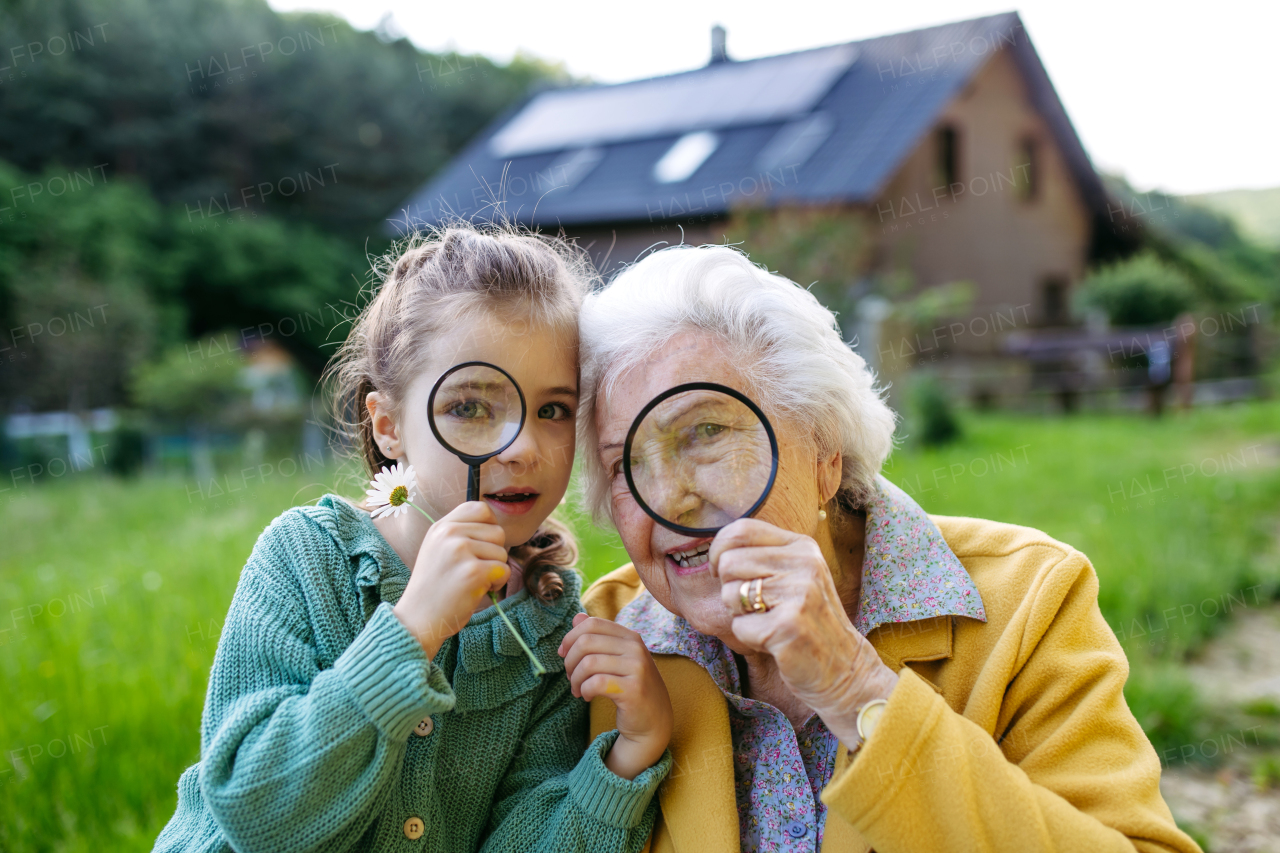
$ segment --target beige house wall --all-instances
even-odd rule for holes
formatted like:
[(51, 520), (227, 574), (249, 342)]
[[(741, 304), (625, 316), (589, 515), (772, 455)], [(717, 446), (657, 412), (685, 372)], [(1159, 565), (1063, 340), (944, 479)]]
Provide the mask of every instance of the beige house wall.
[[(940, 154), (936, 131), (927, 133), (868, 212), (870, 229), (879, 236), (880, 249), (875, 263), (880, 273), (907, 264), (920, 288), (966, 279), (977, 286), (973, 314), (1015, 313), (1020, 325), (1044, 323), (1044, 282), (1057, 277), (1070, 287), (1080, 280), (1085, 268), (1090, 237), (1090, 215), (1050, 131), (1031, 104), (1023, 79), (1010, 55), (996, 54), (947, 108), (936, 127), (953, 126), (958, 133), (958, 186), (947, 186), (939, 171)], [(1027, 136), (1037, 141), (1037, 193), (1031, 200), (1021, 198), (1013, 183), (1027, 172), (1020, 142)]]

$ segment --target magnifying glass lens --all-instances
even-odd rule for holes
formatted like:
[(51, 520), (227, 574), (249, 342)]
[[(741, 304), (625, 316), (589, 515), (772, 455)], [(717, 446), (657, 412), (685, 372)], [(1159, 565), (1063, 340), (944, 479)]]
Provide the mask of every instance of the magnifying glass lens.
[(519, 391), (512, 380), (502, 371), (483, 365), (467, 365), (455, 369), (441, 379), (432, 402), (431, 415), (440, 438), (445, 445), (455, 453), (473, 457), (481, 457), (496, 453), (511, 443), (519, 432), (522, 423), (523, 409)]
[(717, 529), (749, 514), (759, 504), (771, 485), (775, 459), (770, 435), (756, 411), (735, 397), (715, 390), (697, 389), (674, 394), (654, 406), (635, 427), (628, 464), (635, 497), (658, 519), (675, 528), (706, 530)]

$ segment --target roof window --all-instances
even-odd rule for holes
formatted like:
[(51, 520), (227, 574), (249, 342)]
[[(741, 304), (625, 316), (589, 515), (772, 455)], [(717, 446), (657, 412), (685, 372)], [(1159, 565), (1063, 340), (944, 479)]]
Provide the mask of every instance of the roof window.
[(682, 135), (655, 164), (653, 172), (654, 178), (661, 183), (676, 183), (684, 181), (691, 177), (716, 149), (719, 143), (719, 138), (715, 133), (708, 131), (699, 131)]

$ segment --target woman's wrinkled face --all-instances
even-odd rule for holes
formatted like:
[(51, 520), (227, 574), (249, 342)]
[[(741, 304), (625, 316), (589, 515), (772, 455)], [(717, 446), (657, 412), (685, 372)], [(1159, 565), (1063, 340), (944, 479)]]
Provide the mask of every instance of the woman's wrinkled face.
[[(596, 411), (599, 440), (597, 453), (609, 482), (613, 516), (622, 541), (646, 588), (668, 610), (687, 619), (696, 631), (721, 638), (733, 649), (737, 644), (731, 632), (732, 615), (722, 604), (719, 579), (712, 575), (705, 553), (712, 539), (678, 534), (651, 520), (630, 494), (622, 468), (622, 450), (629, 427), (637, 414), (655, 396), (676, 385), (697, 381), (717, 382), (751, 396), (751, 387), (720, 339), (704, 332), (691, 331), (678, 334), (664, 350), (638, 368), (622, 374), (609, 394), (598, 396)], [(816, 534), (820, 504), (817, 455), (809, 434), (774, 418), (780, 453), (779, 472), (767, 502), (753, 517), (791, 531), (811, 536)]]

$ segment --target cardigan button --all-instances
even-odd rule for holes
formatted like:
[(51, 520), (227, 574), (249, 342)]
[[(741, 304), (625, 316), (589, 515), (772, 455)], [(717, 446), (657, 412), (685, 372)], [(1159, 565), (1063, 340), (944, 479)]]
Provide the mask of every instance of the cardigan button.
[(417, 725), (413, 731), (418, 736), (425, 737), (433, 732), (434, 724), (432, 717), (426, 717)]
[(797, 839), (804, 837), (807, 833), (808, 829), (806, 825), (798, 821), (791, 821), (786, 825), (785, 830), (790, 837)]
[(410, 817), (405, 823), (403, 829), (404, 835), (411, 840), (416, 840), (422, 836), (424, 832), (424, 825), (422, 820), (417, 817)]

